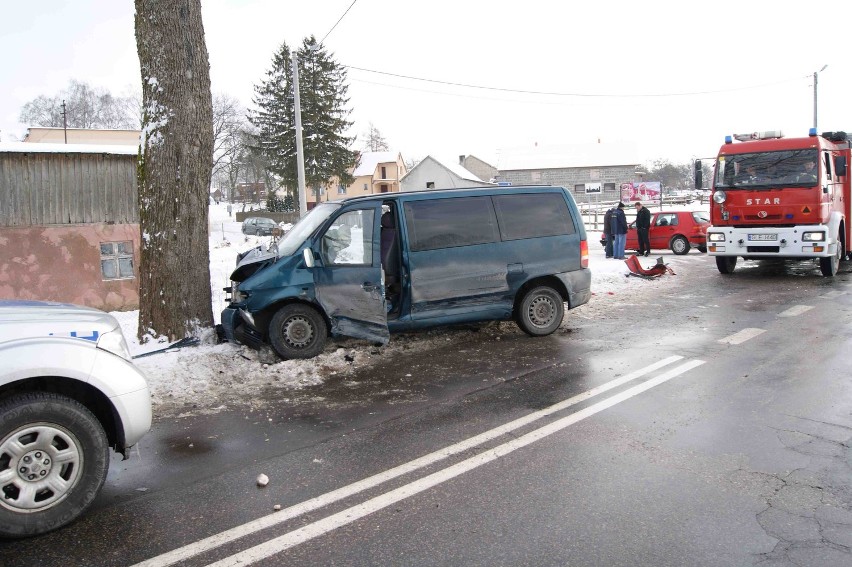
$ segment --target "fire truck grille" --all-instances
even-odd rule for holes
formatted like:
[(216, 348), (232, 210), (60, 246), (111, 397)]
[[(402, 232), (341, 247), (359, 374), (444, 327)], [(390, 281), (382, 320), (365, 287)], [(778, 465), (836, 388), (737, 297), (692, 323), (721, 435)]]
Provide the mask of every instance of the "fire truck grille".
[(747, 252), (752, 253), (780, 253), (780, 247), (776, 246), (747, 246)]

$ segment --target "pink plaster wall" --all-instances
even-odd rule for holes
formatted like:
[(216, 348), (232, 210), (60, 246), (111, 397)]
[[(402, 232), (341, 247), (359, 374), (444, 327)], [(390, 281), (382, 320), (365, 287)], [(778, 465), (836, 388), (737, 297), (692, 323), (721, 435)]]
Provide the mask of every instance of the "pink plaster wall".
[[(0, 228), (0, 298), (60, 301), (93, 307), (106, 311), (125, 311), (139, 309), (139, 282), (140, 232), (138, 224), (80, 224), (44, 227)], [(100, 242), (132, 241), (134, 249), (134, 275), (133, 279), (103, 280), (101, 269)]]

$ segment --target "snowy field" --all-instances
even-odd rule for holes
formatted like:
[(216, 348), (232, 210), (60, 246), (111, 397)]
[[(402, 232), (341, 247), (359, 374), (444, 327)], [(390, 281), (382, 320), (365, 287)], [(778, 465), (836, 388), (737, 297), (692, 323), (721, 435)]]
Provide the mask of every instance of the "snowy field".
[[(215, 332), (211, 329), (198, 346), (151, 353), (168, 345), (163, 340), (150, 340), (141, 346), (137, 339), (138, 311), (112, 313), (120, 322), (133, 355), (152, 353), (134, 360), (148, 377), (156, 415), (160, 417), (190, 411), (194, 413), (219, 411), (228, 407), (263, 406), (262, 393), (271, 388), (282, 390), (281, 397), (286, 398), (288, 392), (310, 385), (320, 384), (330, 376), (343, 375), (404, 352), (426, 351), (450, 341), (462, 341), (472, 338), (473, 330), (439, 329), (415, 333), (392, 334), (388, 345), (379, 348), (355, 339), (330, 339), (324, 352), (314, 359), (277, 362), (270, 364), (250, 348), (228, 344), (215, 344)], [(667, 275), (652, 281), (626, 276), (628, 271), (623, 261), (605, 259), (598, 232), (588, 232), (593, 296), (588, 304), (567, 312), (562, 325), (567, 328), (579, 321), (599, 319), (611, 312), (641, 304), (665, 288), (677, 285), (684, 273), (675, 256), (669, 255), (665, 258), (679, 275)], [(210, 269), (214, 319), (218, 324), (222, 310), (226, 305), (224, 287), (229, 285), (229, 276), (234, 267), (237, 253), (268, 242), (272, 237), (244, 236), (240, 224), (229, 217), (225, 203), (210, 206)], [(476, 341), (488, 337), (499, 340), (501, 335), (522, 333), (513, 322), (491, 323), (475, 335)], [(653, 265), (655, 256), (641, 259), (645, 267)]]

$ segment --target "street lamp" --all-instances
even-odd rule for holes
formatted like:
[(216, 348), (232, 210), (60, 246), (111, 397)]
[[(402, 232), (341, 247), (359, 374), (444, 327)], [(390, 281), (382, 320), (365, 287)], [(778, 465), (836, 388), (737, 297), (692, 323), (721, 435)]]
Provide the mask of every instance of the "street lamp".
[(813, 127), (815, 131), (817, 128), (817, 90), (818, 74), (826, 69), (828, 65), (826, 63), (820, 70), (813, 73), (813, 94), (814, 98), (813, 103)]

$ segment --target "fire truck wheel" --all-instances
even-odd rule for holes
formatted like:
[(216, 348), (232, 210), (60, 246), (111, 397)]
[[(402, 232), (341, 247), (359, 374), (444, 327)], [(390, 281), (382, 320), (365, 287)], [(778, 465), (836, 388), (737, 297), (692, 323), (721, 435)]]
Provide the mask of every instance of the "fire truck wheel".
[(684, 255), (688, 253), (690, 249), (690, 245), (688, 241), (685, 237), (679, 235), (674, 237), (673, 237), (670, 243), (670, 247), (673, 253), (677, 255)]
[(837, 273), (842, 253), (842, 247), (838, 241), (837, 247), (836, 245), (837, 251), (833, 256), (829, 257), (820, 258), (820, 266), (821, 272), (824, 277), (834, 277)]
[(737, 257), (734, 256), (730, 257), (717, 256), (716, 261), (717, 267), (720, 273), (725, 274), (730, 274), (734, 271), (737, 261)]

